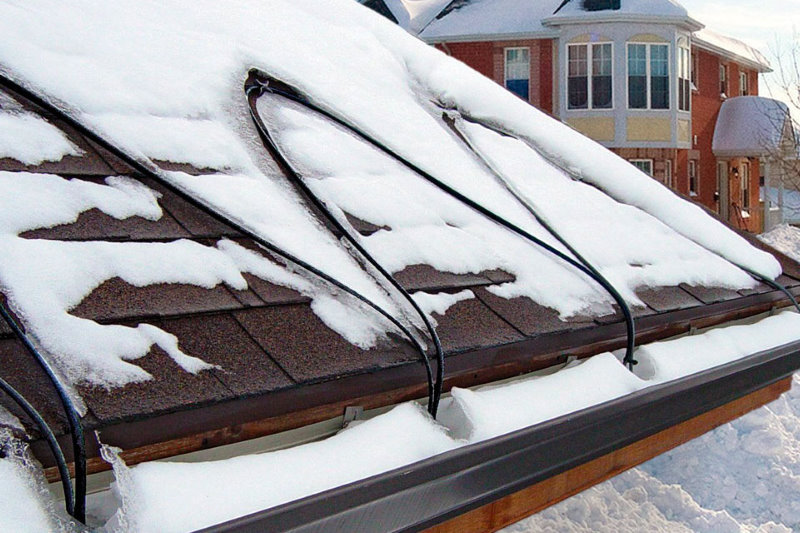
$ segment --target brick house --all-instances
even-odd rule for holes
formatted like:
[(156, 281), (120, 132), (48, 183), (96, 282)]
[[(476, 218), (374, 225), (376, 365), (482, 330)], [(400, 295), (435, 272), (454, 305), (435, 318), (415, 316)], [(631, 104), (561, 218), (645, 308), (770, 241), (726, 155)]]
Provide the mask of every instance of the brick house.
[[(377, 7), (416, 36), (466, 63), (544, 111), (594, 139), (666, 185), (708, 207), (739, 228), (755, 232), (764, 230), (763, 207), (759, 198), (759, 181), (764, 182), (763, 150), (716, 151), (713, 145), (718, 118), (724, 103), (759, 94), (759, 74), (770, 71), (769, 63), (761, 53), (741, 41), (707, 30), (682, 7), (671, 0), (636, 1), (550, 0), (537, 2), (520, 0), (462, 0), (421, 2), (427, 8), (401, 0), (370, 0), (371, 7)], [(746, 134), (747, 125), (741, 121), (725, 124)], [(775, 101), (759, 98), (761, 107), (773, 109)]]

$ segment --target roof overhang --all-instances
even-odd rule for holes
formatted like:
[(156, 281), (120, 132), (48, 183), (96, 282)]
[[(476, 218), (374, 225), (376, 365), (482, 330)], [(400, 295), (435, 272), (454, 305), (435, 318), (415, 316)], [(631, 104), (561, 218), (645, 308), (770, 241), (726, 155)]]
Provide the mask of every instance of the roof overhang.
[(800, 367), (800, 341), (753, 355), (742, 360), (642, 391), (503, 436), (455, 450), (415, 464), (300, 500), (203, 530), (216, 533), (275, 530), (299, 532), (348, 531), (371, 531), (377, 523), (383, 531), (418, 531), (446, 521), (637, 442), (783, 380)]
[(559, 37), (559, 33), (556, 29), (549, 31), (524, 32), (512, 33), (488, 33), (462, 34), (450, 36), (446, 36), (426, 37), (423, 33), (419, 35), (420, 39), (429, 44), (465, 42), (507, 41), (520, 40), (555, 39)]
[(694, 47), (707, 51), (744, 66), (755, 70), (760, 73), (765, 73), (774, 72), (770, 66), (752, 59), (736, 54), (731, 51), (708, 42), (696, 36), (692, 36), (692, 43)]

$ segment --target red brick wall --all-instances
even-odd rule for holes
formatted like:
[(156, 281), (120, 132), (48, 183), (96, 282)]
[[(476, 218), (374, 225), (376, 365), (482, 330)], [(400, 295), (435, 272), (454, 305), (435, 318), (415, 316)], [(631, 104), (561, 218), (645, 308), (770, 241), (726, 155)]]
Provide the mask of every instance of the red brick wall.
[(529, 47), (531, 64), (530, 75), (530, 103), (540, 109), (552, 114), (553, 110), (553, 43), (552, 39), (538, 40), (528, 40), (481, 42), (449, 43), (437, 45), (439, 49), (468, 65), (482, 74), (492, 79), (500, 85), (504, 85), (504, 74), (505, 60), (504, 49), (511, 47)]

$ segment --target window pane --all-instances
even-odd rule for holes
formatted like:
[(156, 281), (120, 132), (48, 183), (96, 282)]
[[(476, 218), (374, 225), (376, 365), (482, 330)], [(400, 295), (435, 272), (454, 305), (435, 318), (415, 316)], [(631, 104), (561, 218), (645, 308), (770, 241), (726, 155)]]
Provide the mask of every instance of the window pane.
[(530, 61), (529, 49), (525, 48), (518, 49), (506, 49), (506, 63), (505, 68), (506, 88), (524, 99), (528, 101), (529, 95)]
[(647, 108), (647, 83), (646, 76), (631, 76), (628, 81), (629, 83), (629, 93), (628, 97), (629, 103), (629, 107), (635, 109), (643, 109)]
[(592, 46), (592, 107), (600, 109), (612, 108), (612, 47), (610, 43), (608, 44), (597, 44)]
[(588, 108), (588, 45), (570, 45), (568, 48), (568, 105), (569, 109), (584, 109)]
[(652, 176), (652, 160), (634, 160), (630, 161), (633, 165), (641, 171), (648, 175)]
[(628, 74), (631, 76), (646, 76), (646, 45), (630, 44), (628, 47)]
[(584, 109), (588, 107), (588, 79), (585, 75), (581, 77), (570, 77), (568, 81), (569, 101), (569, 109)]
[(651, 71), (651, 109), (669, 109), (669, 76), (668, 45), (651, 45), (650, 49)]

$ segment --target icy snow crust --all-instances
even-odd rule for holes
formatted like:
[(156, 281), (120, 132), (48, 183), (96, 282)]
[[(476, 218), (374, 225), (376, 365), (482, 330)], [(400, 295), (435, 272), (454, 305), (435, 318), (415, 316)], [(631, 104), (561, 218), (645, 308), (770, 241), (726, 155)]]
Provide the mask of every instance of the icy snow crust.
[[(639, 391), (667, 379), (663, 373), (656, 379), (643, 379), (630, 373), (614, 355), (606, 353), (567, 367), (551, 375), (531, 378), (505, 385), (484, 387), (474, 390), (453, 388), (451, 398), (442, 402), (438, 424), (417, 404), (404, 404), (383, 415), (350, 426), (335, 436), (325, 440), (280, 451), (203, 463), (154, 462), (128, 468), (116, 460), (117, 492), (122, 507), (111, 523), (125, 525), (126, 531), (189, 531), (281, 504), (415, 462), (456, 448), (504, 434)], [(661, 343), (643, 348), (638, 356), (650, 367), (663, 363), (679, 352), (704, 360), (704, 364), (685, 367), (682, 374), (675, 372), (669, 376), (674, 379), (800, 338), (797, 332), (800, 327), (800, 314), (785, 312), (752, 325), (725, 328), (704, 334)], [(709, 526), (699, 530), (713, 531), (732, 522), (729, 516), (697, 509), (693, 524)], [(753, 449), (762, 448), (765, 455), (773, 454), (781, 444), (754, 434)], [(720, 336), (729, 337), (738, 350), (722, 349), (717, 352), (709, 346)], [(647, 476), (642, 475), (638, 494), (653, 488)], [(681, 497), (680, 493), (667, 491), (661, 498)]]
[[(527, 105), (462, 64), (432, 49), (352, 0), (308, 0), (161, 2), (79, 0), (69, 5), (53, 0), (0, 3), (0, 64), (15, 77), (44, 95), (139, 159), (167, 160), (212, 169), (204, 176), (162, 171), (163, 177), (268, 240), (344, 282), (397, 317), (403, 315), (384, 290), (335, 237), (324, 229), (269, 159), (249, 118), (241, 85), (250, 67), (257, 67), (295, 85), (324, 107), (345, 116), (426, 171), (547, 241), (557, 245), (444, 125), (433, 100), (512, 130), (583, 179), (639, 212), (594, 195), (587, 199), (607, 204), (601, 224), (570, 226), (578, 205), (549, 215), (624, 291), (635, 305), (634, 288), (687, 282), (746, 289), (753, 281), (692, 244), (690, 240), (772, 278), (780, 273), (779, 263), (611, 153)], [(501, 268), (515, 275), (516, 281), (491, 289), (503, 297), (528, 296), (566, 316), (611, 312), (611, 298), (589, 280), (537, 248), (477, 216), (358, 141), (288, 106), (281, 116), (292, 155), (320, 176), (315, 189), (343, 211), (389, 227), (364, 240), (366, 244), (392, 272), (414, 263), (426, 263), (445, 271), (463, 273)], [(109, 386), (147, 377), (127, 362), (156, 342), (188, 369), (203, 368), (202, 363), (182, 356), (172, 340), (145, 327), (115, 331), (72, 320), (67, 311), (96, 286), (116, 275), (138, 285), (165, 282), (244, 288), (240, 267), (222, 249), (183, 242), (153, 245), (23, 242), (12, 234), (21, 230), (9, 221), (1, 246), (32, 264), (37, 256), (67, 267), (59, 272), (41, 263), (33, 269), (2, 265), (2, 284), (43, 345), (54, 351), (66, 373)], [(360, 347), (375, 346), (388, 326), (288, 269), (277, 277), (303, 286), (322, 320)], [(531, 194), (554, 194), (554, 206), (578, 187), (540, 160), (533, 173), (512, 178), (530, 184)], [(14, 213), (13, 221), (43, 225), (71, 220), (88, 205), (106, 211), (100, 200), (81, 200), (84, 204), (64, 208), (68, 215)], [(95, 354), (115, 337), (113, 356), (102, 362), (93, 355), (81, 359), (69, 330), (86, 334), (85, 352)], [(130, 206), (110, 215), (156, 217), (154, 202), (144, 208), (138, 195)], [(617, 237), (627, 223), (649, 228), (647, 243), (627, 232), (625, 243)], [(176, 251), (167, 272), (153, 272), (141, 258), (159, 259)], [(491, 154), (502, 160), (505, 148), (492, 140)], [(34, 286), (35, 275), (56, 285)], [(80, 258), (99, 253), (98, 265)]]

